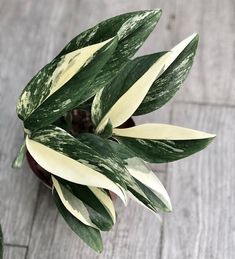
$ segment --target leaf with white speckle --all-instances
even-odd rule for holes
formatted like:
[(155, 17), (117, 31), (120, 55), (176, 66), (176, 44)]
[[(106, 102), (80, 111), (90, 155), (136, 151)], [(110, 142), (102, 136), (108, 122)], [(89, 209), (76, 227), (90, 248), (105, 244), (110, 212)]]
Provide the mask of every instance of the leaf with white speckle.
[(136, 156), (136, 155), (123, 145), (117, 143), (113, 141), (107, 140), (93, 134), (86, 133), (78, 136), (79, 141), (89, 146), (103, 157), (108, 161), (110, 161), (117, 170), (124, 180), (127, 186), (128, 194), (131, 193), (138, 201), (151, 210), (156, 213), (160, 211), (160, 210), (169, 212), (171, 209), (171, 205), (167, 194), (164, 188), (160, 182), (146, 166), (143, 161)]
[(136, 154), (122, 144), (111, 141), (109, 141), (110, 144), (115, 151), (122, 160), (125, 167), (128, 171), (132, 177), (133, 181), (128, 185), (128, 193), (130, 197), (142, 205), (146, 207), (155, 213), (160, 211), (170, 212), (172, 209), (170, 199), (164, 187), (160, 181), (157, 177), (152, 171), (145, 163), (143, 160), (136, 156)]
[(115, 211), (112, 201), (108, 193), (101, 189), (94, 187), (85, 186), (77, 184), (72, 183), (59, 178), (56, 179), (53, 175), (52, 179), (54, 188), (55, 188), (59, 196), (61, 201), (66, 208), (70, 213), (84, 224), (98, 229), (104, 231), (110, 230), (114, 223), (116, 218)]
[(136, 58), (128, 63), (117, 75), (109, 85), (96, 94), (92, 104), (92, 120), (96, 127), (96, 133), (101, 133), (109, 120), (114, 128), (119, 126), (129, 119), (139, 106), (153, 83), (161, 74), (164, 70), (171, 58), (172, 54), (168, 52), (166, 53), (158, 53)]
[(161, 107), (171, 99), (175, 94), (179, 90), (187, 76), (192, 66), (195, 54), (197, 49), (199, 38), (197, 34), (193, 34), (180, 43), (175, 47), (171, 51), (176, 53), (174, 60), (165, 72), (154, 82), (149, 91), (145, 97), (143, 101), (134, 114), (135, 115), (140, 115), (148, 113), (153, 111)]
[(128, 61), (137, 51), (142, 45), (149, 35), (153, 30), (158, 22), (161, 16), (162, 11), (159, 9), (155, 9), (151, 10), (145, 10), (127, 13), (116, 16), (104, 21), (85, 31), (80, 34), (70, 41), (67, 45), (61, 52), (58, 56), (63, 55), (67, 53), (75, 50), (79, 48), (107, 40), (108, 39), (117, 35), (118, 37), (118, 45), (115, 51), (110, 59), (97, 76), (95, 80), (92, 84), (93, 85), (99, 84), (100, 87), (105, 87), (111, 81), (113, 77)]
[(31, 155), (39, 165), (52, 174), (64, 179), (78, 184), (103, 188), (111, 191), (117, 194), (125, 204), (127, 202), (126, 193), (126, 185), (124, 180), (117, 169), (97, 152), (87, 145), (78, 140), (62, 129), (54, 126), (49, 126), (32, 133), (31, 138), (26, 137), (26, 145), (28, 150)]
[(115, 138), (126, 146), (131, 150), (139, 157), (148, 162), (157, 163), (169, 162), (184, 158), (197, 152), (203, 149), (214, 139), (215, 135), (199, 131), (166, 124), (144, 124), (137, 126), (133, 127), (124, 129), (114, 129), (113, 134)]
[(96, 87), (90, 85), (100, 70), (108, 60), (117, 46), (117, 37), (103, 42), (88, 46), (74, 51), (57, 58), (40, 70), (24, 89), (18, 101), (17, 108), (18, 115), (24, 122), (25, 128), (30, 130), (45, 126), (53, 122), (60, 117), (67, 111), (70, 110), (80, 103), (84, 102), (96, 93), (101, 88), (97, 85)]

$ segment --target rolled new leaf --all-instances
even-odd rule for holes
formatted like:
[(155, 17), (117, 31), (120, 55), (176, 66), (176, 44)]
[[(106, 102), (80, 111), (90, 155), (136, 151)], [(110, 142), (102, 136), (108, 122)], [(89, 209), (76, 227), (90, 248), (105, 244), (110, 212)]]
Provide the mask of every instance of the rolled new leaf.
[(84, 224), (70, 213), (64, 206), (60, 199), (58, 194), (56, 190), (54, 188), (53, 193), (53, 197), (56, 205), (60, 213), (71, 229), (89, 246), (97, 252), (102, 252), (103, 248), (103, 245), (101, 235), (99, 230)]
[(171, 51), (176, 53), (175, 59), (171, 64), (165, 71), (153, 84), (141, 104), (133, 115), (140, 115), (148, 113), (160, 108), (172, 98), (182, 85), (188, 74), (192, 66), (195, 54), (197, 49), (199, 38), (198, 34), (193, 34), (171, 50)]
[(96, 95), (92, 104), (92, 117), (93, 123), (97, 126), (96, 130), (98, 133), (103, 131), (108, 121), (110, 121), (114, 128), (119, 126), (129, 119), (141, 103), (152, 84), (156, 79), (164, 70), (171, 56), (171, 53), (166, 53), (164, 54), (153, 54), (146, 56), (137, 58), (134, 60), (129, 62), (123, 70), (119, 72), (112, 82), (98, 93)]
[(104, 41), (117, 35), (118, 37), (118, 45), (115, 51), (110, 59), (97, 76), (95, 80), (92, 85), (98, 84), (101, 88), (109, 84), (116, 72), (120, 70), (137, 51), (141, 46), (152, 31), (156, 25), (160, 18), (162, 11), (159, 9), (155, 9), (153, 10), (148, 10), (132, 12), (120, 15), (109, 19), (102, 22), (78, 35), (72, 40), (68, 44), (61, 52), (58, 56), (66, 54), (70, 52), (86, 46)]
[(116, 217), (114, 207), (111, 199), (107, 192), (104, 191), (104, 190), (93, 187), (84, 186), (76, 184), (66, 181), (52, 177), (53, 185), (57, 192), (59, 196), (61, 201), (66, 208), (70, 213), (84, 224), (98, 229), (104, 231), (110, 230), (114, 223)]
[(157, 163), (169, 162), (173, 161), (178, 160), (191, 155), (203, 149), (214, 139), (215, 135), (199, 131), (194, 130), (171, 125), (163, 124), (144, 124), (137, 126), (133, 127), (124, 129), (114, 129), (113, 134), (115, 138), (129, 148), (139, 157), (148, 162)]
[(111, 191), (115, 193), (126, 203), (126, 195), (125, 191), (126, 187), (124, 180), (116, 168), (112, 167), (112, 163), (109, 163), (90, 147), (82, 143), (65, 131), (55, 126), (48, 126), (48, 127), (37, 131), (32, 134), (31, 139), (26, 138), (26, 145), (29, 152), (39, 165), (52, 174), (64, 179), (78, 184), (103, 188)]
[(159, 212), (160, 210), (167, 211), (171, 211), (171, 206), (169, 198), (167, 193), (157, 177), (153, 174), (151, 170), (147, 168), (143, 161), (136, 157), (135, 153), (134, 153), (129, 150), (124, 146), (112, 141), (109, 141), (93, 134), (85, 133), (79, 135), (78, 138), (79, 140), (89, 146), (107, 160), (111, 162), (115, 168), (117, 168), (120, 173), (125, 181), (127, 187), (128, 193), (130, 193), (143, 205), (155, 212)]
[(69, 53), (54, 60), (37, 73), (25, 88), (20, 97), (17, 106), (17, 111), (18, 115), (24, 122), (25, 128), (30, 130), (45, 126), (56, 120), (63, 115), (66, 111), (70, 110), (79, 104), (84, 102), (96, 93), (100, 89), (98, 85), (95, 87), (90, 85), (100, 70), (111, 56), (117, 45), (117, 37), (106, 41), (79, 49)]
[(22, 167), (26, 152), (26, 150), (25, 139), (24, 141), (20, 147), (20, 148), (12, 164), (12, 168), (16, 168), (14, 169), (20, 168)]
[[(143, 160), (136, 156), (137, 155), (125, 146), (119, 143), (120, 144), (110, 141), (110, 144), (122, 160), (125, 167), (131, 175), (135, 180), (135, 185), (133, 184), (128, 186), (128, 190), (131, 198), (139, 203), (144, 206), (155, 212), (161, 211), (170, 212), (172, 208), (171, 202), (166, 190), (160, 181), (157, 177), (152, 171), (145, 163)], [(134, 187), (138, 185), (138, 188)]]

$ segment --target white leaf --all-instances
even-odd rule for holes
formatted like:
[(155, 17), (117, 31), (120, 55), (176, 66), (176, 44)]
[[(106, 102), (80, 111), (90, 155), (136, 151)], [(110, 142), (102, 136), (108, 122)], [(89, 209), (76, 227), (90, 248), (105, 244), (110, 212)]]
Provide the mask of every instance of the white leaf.
[(106, 189), (111, 191), (117, 194), (122, 200), (126, 205), (127, 199), (126, 194), (124, 189), (116, 184), (104, 175), (87, 166), (86, 166), (79, 162), (52, 149), (44, 145), (32, 140), (27, 137), (26, 140), (26, 145), (28, 150), (31, 155), (40, 166), (49, 172), (62, 178), (69, 181), (83, 185), (98, 187)]
[(170, 199), (167, 192), (162, 184), (158, 178), (146, 164), (140, 159), (136, 157), (132, 157), (124, 160), (127, 164), (126, 167), (130, 174), (139, 181), (146, 186), (152, 190), (164, 203), (170, 212), (172, 209), (172, 207)]
[(161, 75), (164, 70), (165, 65), (171, 53), (167, 53), (161, 57), (155, 64), (151, 66), (149, 70), (130, 87), (125, 94), (122, 95), (103, 118), (95, 130), (98, 132), (102, 131), (106, 124), (109, 119), (114, 128), (119, 126), (132, 116), (132, 115), (139, 106), (148, 92), (153, 82)]
[(99, 200), (106, 208), (113, 220), (113, 221), (115, 225), (116, 219), (116, 217), (115, 208), (114, 208), (112, 199), (102, 190), (101, 189), (89, 186), (88, 186), (89, 188)]
[(216, 135), (207, 133), (200, 131), (190, 129), (166, 124), (143, 124), (141, 125), (135, 126), (130, 128), (122, 129), (113, 129), (113, 134), (118, 136), (134, 138), (146, 139), (163, 140), (184, 140), (203, 139), (212, 138)]
[[(147, 94), (150, 88), (156, 79), (161, 76), (164, 71), (171, 65), (178, 56), (186, 47), (197, 34), (193, 34), (181, 42), (161, 57), (135, 82), (118, 100), (106, 114), (102, 119), (98, 125), (96, 129), (97, 132), (101, 132), (109, 120), (113, 126), (115, 128), (123, 124), (126, 120), (130, 118), (140, 105)], [(101, 92), (95, 99), (95, 100), (99, 100)], [(93, 107), (97, 109), (95, 101)]]
[(53, 185), (57, 192), (59, 196), (61, 201), (67, 210), (75, 217), (79, 220), (86, 225), (93, 227), (97, 229), (99, 228), (93, 223), (92, 222), (89, 216), (89, 213), (87, 209), (81, 200), (80, 200), (75, 196), (66, 188), (62, 185), (52, 176)]
[(88, 46), (85, 47), (74, 51), (62, 56), (62, 59), (57, 66), (50, 79), (51, 83), (52, 81), (50, 94), (48, 97), (55, 92), (60, 88), (67, 82), (83, 67), (91, 60), (94, 54), (106, 44), (114, 38), (112, 38), (103, 42)]

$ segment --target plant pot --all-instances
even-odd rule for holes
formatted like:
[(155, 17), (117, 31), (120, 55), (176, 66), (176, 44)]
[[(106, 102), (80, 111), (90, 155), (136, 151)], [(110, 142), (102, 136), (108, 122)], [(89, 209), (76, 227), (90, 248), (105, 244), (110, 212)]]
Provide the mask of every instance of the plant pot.
[[(76, 136), (80, 133), (90, 132), (91, 134), (94, 130), (94, 129), (92, 125), (90, 113), (87, 111), (83, 111), (76, 109), (75, 109), (71, 112), (70, 117), (71, 127), (66, 129), (74, 136)], [(46, 186), (51, 189), (52, 185), (51, 174), (40, 166), (34, 159), (27, 150), (26, 152), (26, 156), (28, 163), (30, 167), (33, 172), (42, 183)], [(122, 124), (119, 128), (126, 128), (130, 127), (135, 126), (134, 120), (130, 117), (127, 121)], [(65, 121), (69, 118), (65, 118), (63, 117), (55, 123), (62, 128), (66, 128), (66, 124)]]

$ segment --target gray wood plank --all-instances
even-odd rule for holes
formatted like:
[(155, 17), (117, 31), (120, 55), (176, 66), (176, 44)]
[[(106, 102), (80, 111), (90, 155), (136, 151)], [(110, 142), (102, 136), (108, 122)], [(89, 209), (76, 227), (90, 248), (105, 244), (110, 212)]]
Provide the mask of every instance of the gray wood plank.
[[(9, 169), (12, 157), (8, 154), (12, 154), (15, 149), (11, 147), (7, 153), (3, 153), (1, 157), (1, 163), (0, 186), (1, 184), (0, 193), (1, 200), (0, 203), (0, 212), (1, 222), (4, 234), (5, 242), (15, 244), (22, 245), (26, 245), (28, 244), (31, 227), (34, 213), (34, 209), (37, 195), (38, 183), (36, 179), (28, 169), (25, 165), (23, 169), (16, 172), (11, 169)], [(18, 143), (6, 139), (6, 142), (3, 142), (3, 144), (9, 143), (7, 144)], [(6, 132), (3, 133), (7, 136)]]
[(235, 1), (231, 0), (227, 0), (222, 2), (220, 0), (208, 1), (197, 1), (177, 0), (174, 24), (172, 27), (172, 31), (174, 35), (174, 40), (178, 41), (195, 31), (199, 33), (200, 37), (199, 47), (195, 62), (189, 77), (186, 82), (182, 90), (177, 96), (178, 100), (198, 102), (227, 104), (234, 105), (235, 101), (235, 81), (233, 80), (235, 69), (235, 63), (234, 59), (235, 51), (235, 35), (234, 31), (235, 23), (234, 17), (235, 9)]
[(6, 259), (25, 259), (27, 248), (25, 247), (20, 247), (5, 245), (4, 248), (4, 254), (3, 258)]
[[(5, 242), (20, 245), (28, 245), (30, 232), (32, 224), (33, 216), (37, 193), (38, 183), (33, 176), (28, 170), (26, 165), (22, 170), (17, 171), (11, 170), (11, 163), (22, 140), (23, 134), (20, 124), (15, 115), (15, 102), (27, 70), (23, 61), (27, 62), (27, 51), (21, 50), (20, 55), (16, 54), (19, 50), (19, 46), (23, 45), (24, 41), (18, 33), (19, 25), (17, 25), (17, 12), (17, 5), (11, 6), (5, 2), (1, 2), (1, 27), (6, 29), (1, 31), (0, 42), (0, 65), (1, 69), (0, 76), (0, 85), (1, 83), (0, 94), (1, 99), (0, 106), (1, 113), (0, 126), (0, 141), (1, 145), (0, 160), (0, 195), (1, 199), (0, 204), (0, 216), (4, 234)], [(24, 17), (18, 17), (20, 20)], [(11, 10), (14, 6), (16, 9)], [(22, 16), (24, 15), (19, 12)]]
[[(38, 183), (34, 176), (29, 171), (25, 165), (22, 170), (16, 171), (11, 169), (11, 163), (22, 140), (23, 132), (20, 123), (16, 117), (15, 112), (15, 104), (22, 87), (28, 80), (35, 68), (35, 61), (38, 61), (46, 53), (40, 47), (41, 43), (37, 28), (37, 15), (34, 8), (30, 2), (20, 1), (1, 1), (0, 17), (1, 21), (0, 50), (0, 65), (1, 69), (0, 76), (0, 95), (1, 99), (0, 106), (1, 113), (0, 126), (1, 131), (0, 138), (1, 147), (0, 160), (0, 195), (1, 199), (0, 204), (0, 216), (3, 227), (5, 242), (20, 245), (28, 245), (37, 195)], [(32, 16), (35, 20), (32, 27)], [(43, 12), (38, 16), (42, 18)], [(37, 50), (40, 49), (40, 54)]]
[[(159, 258), (161, 241), (161, 229), (162, 223), (156, 215), (131, 201), (127, 208), (124, 207), (119, 200), (114, 201), (117, 211), (118, 219), (116, 224), (112, 230), (107, 233), (103, 233), (104, 249), (102, 254), (98, 255), (90, 249), (73, 233), (71, 231), (59, 214), (52, 200), (51, 194), (45, 187), (41, 186), (37, 211), (33, 228), (27, 259), (39, 258), (55, 259), (53, 258), (60, 259), (66, 258), (70, 259), (81, 258), (99, 258), (116, 259), (120, 258), (124, 259), (139, 258)], [(161, 173), (159, 177), (164, 183), (165, 174)]]
[(230, 259), (235, 258), (235, 221), (234, 217), (235, 205), (235, 186), (234, 167), (235, 159), (234, 152), (235, 128), (234, 124), (235, 118), (235, 109), (210, 106), (187, 105), (179, 104), (173, 108), (173, 122), (175, 124), (216, 133), (217, 137), (214, 143), (206, 150), (187, 159), (169, 164), (168, 181), (168, 187), (172, 201), (174, 210), (172, 214), (165, 217), (164, 225), (163, 246), (162, 259), (172, 259), (176, 258), (193, 259), (223, 258)]
[[(189, 1), (185, 0), (167, 1), (157, 1), (152, 0), (144, 1), (127, 1), (125, 2), (105, 0), (80, 0), (79, 8), (77, 18), (75, 18), (78, 22), (79, 28), (84, 29), (95, 24), (106, 17), (133, 10), (159, 7), (163, 9), (163, 14), (159, 23), (156, 28), (139, 52), (141, 54), (159, 51), (169, 49), (189, 35), (194, 32), (198, 32), (200, 36), (200, 44), (193, 68), (181, 91), (176, 95), (178, 100), (195, 102), (229, 104), (233, 105), (235, 101), (235, 84), (233, 79), (233, 75), (235, 70), (234, 51), (235, 34), (233, 29), (235, 25), (234, 17), (235, 9), (235, 2), (232, 0), (227, 0), (222, 3), (220, 0), (208, 1)], [(76, 27), (71, 26), (65, 34), (67, 40), (76, 35), (78, 31)]]

